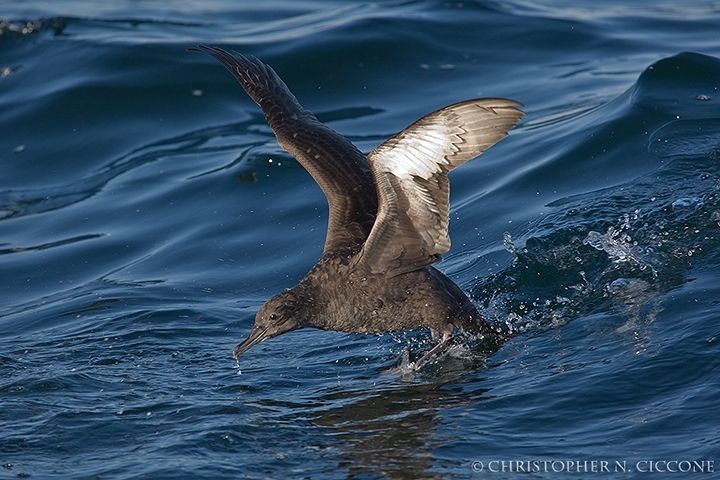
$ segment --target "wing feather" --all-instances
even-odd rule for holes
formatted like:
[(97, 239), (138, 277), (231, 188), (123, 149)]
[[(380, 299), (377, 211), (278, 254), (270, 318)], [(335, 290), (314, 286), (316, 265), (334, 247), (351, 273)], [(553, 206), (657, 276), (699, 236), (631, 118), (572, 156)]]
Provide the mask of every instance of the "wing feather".
[(256, 59), (250, 60), (239, 54), (234, 55), (220, 48), (201, 45), (190, 50), (204, 51), (214, 57), (232, 73), (250, 97), (260, 106), (280, 145), (297, 159), (316, 181), (326, 195), (329, 206), (328, 230), (324, 248), (325, 252), (361, 245), (366, 239), (373, 225), (377, 209), (377, 197), (373, 178), (363, 154), (346, 138), (319, 122), (311, 112), (303, 108), (285, 84), (272, 68)]
[(476, 99), (448, 106), (425, 116), (379, 146), (369, 154), (367, 159), (376, 183), (379, 200), (377, 220), (361, 252), (356, 259), (356, 264), (368, 267), (372, 272), (396, 275), (421, 268), (438, 260), (451, 247), (448, 234), (449, 212), (449, 189), (448, 172), (478, 155), (506, 136), (508, 131), (518, 123), (523, 114), (518, 108), (522, 104), (508, 99)]

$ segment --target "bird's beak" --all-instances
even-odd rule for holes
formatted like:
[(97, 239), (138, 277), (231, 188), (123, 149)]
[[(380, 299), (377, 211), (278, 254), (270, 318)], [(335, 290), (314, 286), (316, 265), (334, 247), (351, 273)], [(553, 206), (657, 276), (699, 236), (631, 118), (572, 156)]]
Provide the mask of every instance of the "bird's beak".
[(233, 357), (236, 359), (250, 348), (255, 345), (271, 337), (267, 335), (269, 329), (262, 329), (255, 326), (250, 333), (247, 339), (246, 339), (235, 347), (233, 350)]

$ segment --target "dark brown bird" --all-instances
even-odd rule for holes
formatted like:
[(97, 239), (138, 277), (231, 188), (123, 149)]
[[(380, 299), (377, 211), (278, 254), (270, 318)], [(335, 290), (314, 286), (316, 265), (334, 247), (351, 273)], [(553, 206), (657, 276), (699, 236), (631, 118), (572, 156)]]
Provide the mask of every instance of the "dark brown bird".
[(463, 291), (441, 272), (432, 267), (450, 247), (448, 232), (449, 210), (449, 189), (448, 172), (478, 155), (506, 136), (523, 116), (518, 102), (500, 98), (473, 99), (448, 106), (423, 117), (364, 156), (349, 140), (318, 121), (311, 112), (303, 108), (272, 68), (257, 60), (231, 54), (219, 48), (201, 45), (191, 50), (208, 52), (232, 73), (250, 97), (260, 106), (280, 145), (295, 157), (312, 176), (326, 195), (329, 206), (328, 230), (321, 258), (299, 284), (272, 297), (258, 310), (254, 326), (247, 339), (234, 348), (235, 359), (258, 343), (292, 330), (307, 327), (348, 332), (375, 333), (430, 327), (434, 337), (442, 334), (441, 341), (414, 364), (416, 369), (448, 346), (455, 328), (479, 335), (498, 334), (487, 325)]

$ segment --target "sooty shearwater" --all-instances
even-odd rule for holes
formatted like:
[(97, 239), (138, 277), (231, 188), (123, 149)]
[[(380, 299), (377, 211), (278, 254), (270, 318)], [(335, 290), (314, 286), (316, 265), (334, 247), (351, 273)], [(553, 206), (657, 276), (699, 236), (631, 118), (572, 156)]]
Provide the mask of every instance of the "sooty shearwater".
[(477, 335), (502, 335), (488, 326), (470, 300), (455, 283), (431, 265), (449, 250), (449, 172), (504, 138), (523, 116), (518, 102), (501, 98), (484, 98), (465, 101), (442, 108), (423, 117), (370, 152), (366, 157), (347, 139), (320, 122), (310, 111), (304, 109), (272, 68), (258, 60), (231, 54), (220, 48), (201, 45), (190, 49), (209, 53), (232, 73), (250, 97), (260, 106), (280, 145), (295, 157), (321, 187), (329, 204), (328, 230), (321, 258), (299, 284), (272, 297), (259, 310), (248, 338), (234, 348), (233, 354), (236, 359), (254, 345), (292, 330), (307, 327), (358, 333), (375, 333), (430, 328), (434, 338), (443, 338), (413, 366), (417, 369), (448, 346), (455, 328)]

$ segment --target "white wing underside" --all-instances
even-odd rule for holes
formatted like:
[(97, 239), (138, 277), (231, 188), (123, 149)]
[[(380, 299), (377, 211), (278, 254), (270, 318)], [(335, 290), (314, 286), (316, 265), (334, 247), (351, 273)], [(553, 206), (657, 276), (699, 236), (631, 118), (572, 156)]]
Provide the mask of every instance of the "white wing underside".
[(521, 104), (511, 100), (495, 98), (470, 100), (443, 108), (425, 116), (379, 146), (368, 155), (369, 172), (360, 151), (346, 139), (318, 121), (313, 114), (302, 108), (285, 84), (270, 67), (257, 60), (251, 61), (240, 55), (235, 56), (221, 49), (201, 45), (193, 49), (207, 52), (223, 64), (236, 78), (250, 97), (260, 105), (280, 144), (292, 154), (316, 180), (327, 196), (330, 216), (324, 254), (360, 245), (362, 249), (353, 261), (355, 265), (392, 276), (421, 268), (438, 260), (451, 247), (448, 235), (449, 205), (448, 172), (478, 155), (507, 135), (524, 114), (518, 108)]
[(448, 172), (478, 155), (506, 136), (508, 131), (515, 126), (523, 114), (518, 108), (522, 104), (508, 99), (476, 99), (448, 106), (425, 116), (379, 146), (369, 154), (367, 159), (375, 179), (379, 202), (378, 215), (368, 238), (355, 263), (370, 268), (373, 273), (396, 275), (421, 268), (438, 260), (451, 247), (448, 233), (449, 211), (449, 191)]

